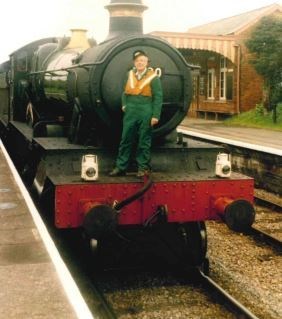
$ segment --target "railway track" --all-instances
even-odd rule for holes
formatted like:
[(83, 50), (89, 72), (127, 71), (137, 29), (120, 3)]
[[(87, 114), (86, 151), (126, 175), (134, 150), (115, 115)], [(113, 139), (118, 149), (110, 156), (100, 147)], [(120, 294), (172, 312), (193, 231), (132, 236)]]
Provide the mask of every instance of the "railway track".
[(107, 299), (111, 309), (114, 309), (117, 318), (192, 318), (199, 318), (199, 314), (206, 318), (212, 317), (220, 319), (236, 318), (249, 319), (258, 319), (255, 315), (209, 277), (199, 270), (194, 270), (192, 276), (194, 280), (191, 280), (191, 271), (178, 274), (165, 274), (163, 278), (161, 274), (141, 273), (131, 273), (119, 272), (107, 273), (99, 277), (94, 284), (99, 286), (98, 290), (104, 292), (104, 298)]
[(266, 243), (272, 246), (278, 253), (282, 253), (282, 234), (281, 230), (282, 226), (282, 214), (272, 210), (260, 206), (256, 206), (256, 210), (257, 212), (256, 216), (256, 220), (252, 227), (247, 233), (248, 235), (253, 236), (255, 240), (261, 242)]
[(236, 318), (247, 319), (247, 318), (252, 319), (259, 318), (256, 316), (248, 309), (232, 296), (218, 284), (208, 276), (203, 273), (203, 272), (199, 270), (199, 276), (201, 281), (206, 287), (211, 289), (211, 292), (212, 290), (214, 294), (219, 294), (220, 298), (228, 308), (233, 309), (233, 311), (236, 315)]
[[(93, 309), (99, 318), (161, 318), (165, 317), (176, 318), (181, 318), (189, 316), (189, 318), (198, 318), (197, 313), (208, 313), (207, 316), (212, 316), (216, 318), (248, 318), (253, 319), (258, 317), (229, 293), (210, 277), (200, 270), (196, 270), (192, 276), (193, 279), (191, 283), (191, 273), (187, 274), (177, 275), (177, 279), (169, 278), (158, 279), (154, 275), (140, 279), (141, 275), (131, 270), (128, 275), (125, 269), (120, 272), (107, 272), (101, 275), (96, 273), (89, 274), (91, 278), (87, 280), (94, 291), (91, 294), (95, 300)], [(266, 241), (276, 248), (281, 253), (281, 242), (271, 238), (271, 236), (257, 229), (253, 228), (248, 235), (250, 235), (257, 241)], [(268, 201), (268, 205), (273, 208), (273, 203)]]
[[(77, 235), (69, 235), (63, 239), (68, 247), (63, 247), (63, 253), (68, 261), (71, 261), (70, 269), (76, 281), (82, 292), (85, 299), (95, 318), (108, 319), (118, 319), (129, 318), (133, 319), (146, 318), (198, 318), (199, 313), (206, 314), (206, 318), (211, 317), (219, 319), (239, 318), (243, 319), (252, 318), (258, 318), (248, 307), (244, 307), (241, 302), (224, 288), (201, 270), (195, 270), (192, 274), (188, 272), (177, 274), (166, 273), (161, 265), (159, 267), (159, 272), (148, 272), (143, 276), (144, 270), (140, 269), (124, 269), (104, 271), (96, 270), (94, 261), (89, 262), (89, 256), (86, 251), (77, 247)], [(257, 235), (257, 237), (260, 241), (264, 239)]]
[(275, 248), (278, 252), (282, 252), (282, 234), (281, 230), (282, 226), (282, 201), (280, 197), (260, 189), (255, 189), (255, 201), (257, 205), (256, 208), (257, 214), (255, 223), (252, 227), (249, 233), (251, 235), (255, 238), (260, 241), (266, 242)]
[(282, 256), (281, 251), (273, 245), (266, 244), (265, 239), (258, 235), (253, 235), (237, 233), (233, 232), (224, 225), (216, 222), (209, 222), (207, 225), (209, 244), (210, 244), (208, 254), (211, 266), (211, 277), (228, 291), (256, 314), (260, 318), (277, 319), (281, 317), (281, 297), (280, 293), (281, 289), (281, 274), (280, 265)]
[(261, 189), (255, 189), (254, 196), (257, 203), (270, 208), (281, 213), (282, 213), (282, 201), (281, 197)]
[(112, 269), (103, 271), (95, 265), (95, 260), (88, 255), (89, 251), (78, 245), (78, 233), (67, 234), (62, 237), (55, 229), (52, 235), (56, 237), (56, 241), (62, 255), (95, 319), (121, 319), (128, 318), (132, 319), (147, 318), (183, 318), (198, 319), (201, 312), (205, 318), (230, 319), (240, 318), (245, 319), (253, 319), (258, 318), (249, 309), (245, 307), (234, 297), (201, 270), (196, 269), (192, 271), (171, 272), (164, 269), (163, 265), (154, 266), (152, 271), (141, 267), (128, 269), (122, 265), (119, 269)]
[(252, 227), (248, 233), (247, 234), (252, 236), (257, 240), (261, 241), (265, 243), (265, 242), (272, 246), (273, 247), (279, 252), (281, 253), (282, 251), (282, 244), (281, 240), (274, 236), (256, 227)]

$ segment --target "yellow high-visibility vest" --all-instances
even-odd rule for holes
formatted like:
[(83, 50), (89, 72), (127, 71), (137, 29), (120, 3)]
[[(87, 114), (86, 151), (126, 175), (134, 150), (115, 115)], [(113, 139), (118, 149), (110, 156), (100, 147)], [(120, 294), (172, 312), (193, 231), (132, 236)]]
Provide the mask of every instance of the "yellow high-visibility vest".
[(157, 75), (154, 71), (151, 67), (139, 81), (134, 71), (132, 69), (129, 73), (128, 79), (125, 88), (125, 94), (130, 95), (135, 95), (152, 96), (152, 93), (150, 84), (151, 82)]

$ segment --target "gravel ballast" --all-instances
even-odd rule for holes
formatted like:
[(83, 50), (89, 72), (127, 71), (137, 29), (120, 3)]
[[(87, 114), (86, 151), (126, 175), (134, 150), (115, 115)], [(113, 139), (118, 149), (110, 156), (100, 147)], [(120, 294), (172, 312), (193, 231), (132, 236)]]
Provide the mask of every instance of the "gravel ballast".
[(273, 251), (271, 247), (255, 242), (251, 237), (229, 230), (227, 226), (221, 223), (215, 222), (206, 222), (208, 234), (208, 255), (210, 262), (210, 276), (261, 319), (275, 319), (282, 318), (282, 256)]

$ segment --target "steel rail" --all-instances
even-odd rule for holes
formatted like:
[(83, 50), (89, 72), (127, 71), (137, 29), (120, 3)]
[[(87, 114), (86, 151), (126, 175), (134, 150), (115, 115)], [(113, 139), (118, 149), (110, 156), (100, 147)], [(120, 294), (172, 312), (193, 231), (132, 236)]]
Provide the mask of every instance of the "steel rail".
[(250, 230), (247, 233), (247, 235), (250, 235), (256, 238), (262, 239), (263, 241), (267, 243), (273, 247), (277, 250), (281, 252), (282, 252), (282, 242), (278, 239), (267, 233), (253, 226), (252, 226)]
[(282, 212), (282, 208), (281, 204), (277, 201), (274, 201), (270, 199), (267, 199), (267, 198), (257, 194), (255, 190), (254, 199), (259, 203), (257, 204), (262, 204), (264, 206), (273, 208), (271, 207), (274, 207), (276, 212), (277, 210), (280, 214)]
[(95, 307), (97, 310), (96, 309), (94, 316), (95, 314), (96, 316), (96, 312), (97, 311), (98, 318), (109, 319), (117, 319), (118, 317), (110, 304), (105, 297), (103, 293), (99, 288), (97, 284), (95, 284), (95, 279), (92, 278), (91, 281), (90, 285), (92, 294), (95, 299)]
[(248, 309), (225, 290), (212, 279), (208, 276), (203, 273), (200, 269), (198, 269), (198, 273), (200, 281), (206, 286), (218, 293), (219, 297), (221, 297), (234, 312), (239, 315), (241, 319), (260, 319), (255, 315)]

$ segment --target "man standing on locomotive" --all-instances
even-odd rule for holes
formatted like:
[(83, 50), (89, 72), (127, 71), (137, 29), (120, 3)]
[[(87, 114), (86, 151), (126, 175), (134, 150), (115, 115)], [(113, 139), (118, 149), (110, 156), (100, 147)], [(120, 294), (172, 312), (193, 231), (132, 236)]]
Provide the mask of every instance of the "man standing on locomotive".
[(122, 111), (124, 112), (122, 138), (120, 142), (118, 156), (116, 162), (116, 167), (110, 172), (110, 176), (120, 176), (125, 175), (128, 166), (133, 145), (137, 138), (137, 144), (136, 159), (138, 166), (138, 171), (137, 176), (142, 177), (150, 172), (150, 165), (152, 133), (152, 127), (159, 122), (163, 99), (163, 93), (160, 79), (153, 69), (148, 67), (149, 58), (144, 51), (138, 50), (133, 53), (134, 68), (129, 71), (128, 77), (122, 97)]

